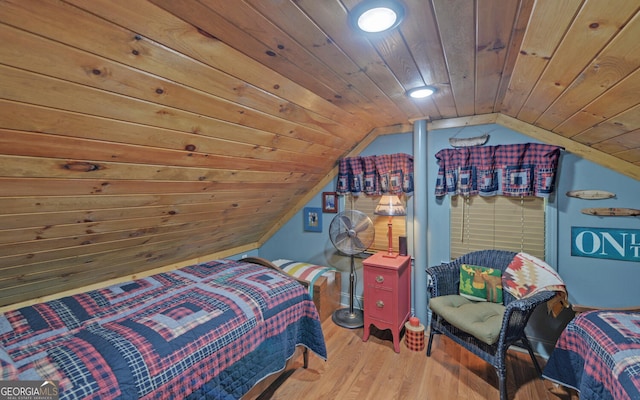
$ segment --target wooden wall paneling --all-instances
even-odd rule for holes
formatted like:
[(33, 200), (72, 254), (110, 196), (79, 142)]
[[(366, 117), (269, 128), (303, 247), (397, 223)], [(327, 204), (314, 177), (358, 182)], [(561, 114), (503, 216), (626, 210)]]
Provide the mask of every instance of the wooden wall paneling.
[[(347, 22), (347, 15), (342, 3), (346, 5), (349, 10), (357, 3), (353, 0), (338, 2), (320, 2), (313, 0), (300, 0), (295, 3), (303, 11), (314, 16), (314, 22), (323, 28), (323, 30), (340, 49), (349, 54), (349, 56), (360, 69), (352, 73), (364, 73), (369, 79), (373, 80), (376, 84), (395, 105), (406, 114), (419, 115), (419, 110), (415, 103), (403, 95), (404, 89), (385, 64), (384, 60), (378, 53), (366, 35), (355, 32)], [(368, 133), (377, 126), (372, 126), (364, 132)]]
[(433, 114), (425, 114), (413, 117), (423, 119), (427, 117), (432, 119), (457, 117), (457, 115), (448, 72), (446, 66), (443, 49), (440, 42), (438, 26), (431, 3), (420, 0), (410, 0), (403, 2), (409, 11), (405, 16), (405, 20), (400, 28), (407, 45), (411, 52), (414, 61), (425, 84), (435, 86), (438, 90), (435, 95), (438, 100), (438, 106), (432, 99), (428, 100), (437, 111)]
[(517, 118), (533, 124), (569, 86), (592, 60), (593, 54), (597, 54), (613, 38), (628, 21), (638, 8), (638, 3), (634, 1), (624, 1), (619, 3), (614, 7), (600, 1), (586, 1), (579, 11), (575, 19), (567, 31), (553, 58), (548, 64), (519, 113)]
[(475, 106), (475, 114), (493, 113), (500, 82), (508, 50), (508, 45), (510, 41), (516, 14), (519, 6), (519, 2), (513, 1), (505, 3), (499, 0), (478, 0), (476, 4), (475, 14), (478, 21), (476, 36), (476, 53)]
[[(120, 245), (125, 244), (125, 240), (136, 238), (145, 238), (152, 241), (154, 237), (174, 233), (181, 233), (190, 235), (203, 230), (209, 231), (213, 228), (220, 229), (229, 227), (220, 225), (222, 218), (207, 216), (200, 220), (177, 223), (169, 223), (159, 226), (151, 226), (139, 225), (132, 227), (127, 227), (125, 222), (112, 223), (112, 227), (119, 230), (103, 231), (90, 229), (97, 223), (86, 223), (80, 227), (89, 227), (82, 234), (47, 238), (36, 234), (47, 231), (49, 225), (27, 230), (26, 235), (20, 235), (13, 241), (7, 241), (6, 238), (13, 233), (22, 233), (25, 229), (4, 231), (2, 236), (5, 243), (0, 244), (0, 265), (9, 266), (19, 263), (22, 257), (33, 262), (35, 258), (42, 261), (61, 258), (60, 254), (74, 254), (79, 251), (84, 252), (96, 247), (91, 246), (112, 242)], [(245, 218), (241, 216), (228, 217), (223, 221), (228, 225), (243, 222)], [(150, 219), (137, 219), (142, 223), (150, 221)], [(58, 229), (58, 234), (63, 235), (62, 229)], [(263, 216), (264, 212), (252, 216)], [(36, 237), (31, 236), (35, 230)], [(77, 249), (84, 247), (81, 251)]]
[[(6, 5), (0, 20), (7, 23), (80, 49), (156, 75), (166, 77), (191, 87), (206, 88), (207, 92), (236, 103), (250, 102), (247, 106), (274, 116), (285, 116), (290, 120), (298, 119), (312, 127), (317, 126), (322, 123), (335, 128), (335, 123), (308, 110), (303, 110), (295, 104), (271, 95), (269, 91), (259, 90), (224, 72), (209, 67), (201, 63), (191, 63), (188, 68), (184, 68), (184, 63), (189, 60), (184, 55), (171, 50), (174, 44), (178, 45), (182, 43), (170, 41), (163, 46), (149, 40), (136, 31), (129, 31), (78, 9), (60, 2), (38, 2), (34, 4), (29, 0)], [(97, 1), (89, 3), (82, 2), (82, 7), (103, 6), (95, 13), (106, 12), (116, 8), (121, 14), (120, 19), (128, 15), (133, 16), (136, 26), (139, 21), (142, 12), (150, 19), (171, 16), (165, 13), (158, 15), (156, 8), (143, 1), (133, 10), (127, 2), (120, 3), (108, 2), (101, 5)], [(252, 65), (247, 58), (230, 57), (229, 53), (235, 54), (234, 50), (225, 46), (219, 49), (224, 53), (215, 53), (209, 56), (224, 62), (237, 61), (226, 68), (237, 70), (239, 64), (245, 69), (247, 64)], [(143, 24), (146, 29), (157, 28), (159, 37), (174, 39), (166, 34), (173, 32), (166, 28), (176, 24), (175, 18), (169, 21), (163, 19), (157, 20), (156, 24)], [(29, 9), (36, 6), (43, 15), (55, 15), (55, 21), (45, 22), (38, 18), (33, 18)], [(328, 115), (334, 117), (344, 112), (332, 105)], [(200, 50), (206, 49), (211, 53), (211, 45), (200, 45)], [(323, 111), (323, 105), (313, 103), (317, 110)], [(284, 85), (281, 75), (277, 85)], [(338, 129), (327, 129), (327, 132), (334, 133)], [(152, 86), (148, 90), (155, 91), (158, 86)], [(204, 37), (196, 32), (198, 39)], [(266, 78), (263, 68), (262, 79)], [(311, 92), (305, 92), (307, 99)], [(195, 27), (187, 26), (194, 32)], [(186, 42), (188, 46), (195, 42)]]
[[(318, 156), (308, 155), (306, 164), (303, 154), (283, 152), (283, 160), (269, 160), (249, 158), (244, 158), (231, 152), (233, 145), (226, 146), (228, 142), (222, 142), (222, 148), (227, 150), (227, 155), (208, 154), (192, 151), (180, 151), (161, 149), (144, 146), (138, 146), (83, 139), (78, 139), (44, 134), (30, 133), (0, 129), (0, 142), (4, 147), (5, 154), (37, 157), (50, 156), (55, 158), (85, 160), (87, 165), (86, 170), (79, 166), (73, 167), (73, 161), (63, 162), (61, 167), (69, 173), (87, 172), (96, 175), (104, 175), (100, 172), (108, 161), (127, 163), (162, 165), (208, 169), (234, 169), (238, 171), (255, 171), (286, 172), (293, 170), (299, 170), (302, 174), (315, 172), (323, 167), (311, 163), (315, 161), (326, 165), (327, 161)], [(201, 176), (196, 180), (205, 180), (206, 176)], [(153, 175), (147, 177), (153, 180)]]
[[(331, 92), (322, 97), (296, 82), (283, 78), (282, 69), (265, 70), (258, 62), (266, 60), (264, 56), (268, 50), (276, 54), (278, 49), (268, 49), (258, 43), (249, 55), (243, 53), (242, 62), (229, 64), (228, 71), (231, 75), (240, 77), (244, 80), (270, 93), (275, 93), (291, 101), (291, 106), (297, 103), (307, 110), (302, 114), (308, 114), (313, 124), (317, 124), (322, 118), (314, 117), (314, 115), (329, 117), (325, 120), (333, 126), (332, 132), (344, 132), (334, 124), (338, 122), (348, 128), (361, 132), (371, 126), (369, 121), (358, 118), (344, 110), (337, 104), (337, 100)], [(207, 36), (214, 36), (209, 40), (215, 40), (225, 44), (225, 56), (229, 44), (235, 44), (234, 48), (246, 49), (247, 45), (245, 41), (255, 43), (253, 39), (223, 18), (219, 17), (210, 9), (199, 3), (193, 3), (186, 7), (182, 3), (163, 0), (150, 0), (156, 5), (182, 19), (192, 25), (191, 31), (196, 31), (195, 27), (205, 31)], [(198, 47), (198, 54), (205, 63), (210, 59), (205, 54), (210, 53), (208, 43), (205, 47)], [(280, 57), (267, 56), (266, 62), (278, 62), (280, 66), (288, 67), (288, 63), (280, 63)], [(295, 117), (288, 114), (296, 109), (288, 105), (280, 110), (290, 118)], [(183, 53), (191, 55), (192, 50), (183, 48)], [(132, 22), (137, 26), (137, 16), (133, 16)], [(122, 10), (118, 10), (117, 16), (126, 15)], [(195, 41), (189, 45), (199, 45)], [(238, 57), (230, 57), (233, 62)], [(262, 59), (255, 59), (258, 54)], [(244, 94), (244, 86), (240, 93)], [(281, 104), (275, 98), (276, 104)], [(295, 71), (301, 72), (296, 67)]]
[[(406, 98), (406, 91), (415, 87), (424, 86), (424, 80), (419, 75), (419, 70), (403, 37), (399, 32), (395, 32), (380, 38), (371, 38), (370, 40), (387, 65), (398, 79), (401, 86), (400, 90), (397, 94), (397, 98)], [(418, 109), (421, 116), (431, 116), (440, 118), (441, 114), (435, 105), (432, 98), (416, 100), (408, 98), (409, 101), (413, 102)]]
[(556, 50), (569, 26), (582, 5), (582, 0), (569, 0), (561, 2), (536, 2), (534, 8), (534, 14), (528, 25), (523, 41), (521, 49), (516, 60), (512, 76), (519, 76), (517, 80), (511, 80), (509, 89), (506, 93), (503, 102), (503, 112), (510, 116), (517, 116), (525, 103), (532, 89), (538, 81)]
[[(15, 270), (24, 273), (24, 266), (33, 264), (52, 263), (71, 258), (83, 257), (88, 255), (121, 249), (137, 247), (146, 249), (154, 243), (172, 241), (176, 243), (181, 243), (176, 238), (184, 240), (202, 234), (213, 239), (212, 246), (218, 246), (214, 238), (239, 233), (245, 235), (254, 235), (252, 227), (258, 224), (245, 224), (234, 229), (228, 229), (236, 224), (244, 222), (246, 218), (241, 215), (227, 215), (223, 212), (217, 213), (202, 213), (198, 215), (186, 216), (180, 220), (176, 219), (170, 223), (163, 220), (157, 225), (145, 225), (151, 222), (155, 222), (153, 218), (134, 218), (126, 220), (75, 224), (74, 226), (64, 225), (41, 228), (39, 232), (52, 231), (42, 235), (37, 240), (43, 241), (56, 236), (66, 238), (61, 236), (83, 228), (87, 228), (84, 232), (80, 232), (77, 236), (101, 234), (106, 238), (113, 239), (112, 233), (121, 233), (126, 230), (128, 234), (114, 240), (100, 242), (82, 243), (78, 246), (69, 247), (33, 253), (3, 255), (0, 264), (4, 274), (10, 276), (7, 271)], [(259, 212), (250, 213), (251, 218), (260, 218), (270, 211), (265, 209)], [(148, 226), (148, 231), (144, 234), (139, 234)], [(140, 222), (140, 225), (132, 226), (135, 222)], [(162, 229), (169, 226), (175, 229)], [(7, 231), (3, 231), (3, 240)], [(20, 236), (15, 243), (20, 243)], [(34, 270), (30, 272), (47, 272)]]
[(39, 212), (35, 211), (22, 214), (8, 214), (0, 215), (0, 226), (2, 230), (15, 229), (25, 229), (31, 227), (52, 226), (85, 222), (88, 223), (101, 221), (118, 220), (132, 217), (141, 218), (163, 216), (169, 216), (180, 214), (207, 213), (214, 209), (226, 213), (230, 213), (237, 209), (249, 210), (276, 207), (280, 204), (277, 200), (286, 200), (282, 196), (274, 202), (274, 197), (266, 198), (247, 198), (240, 196), (232, 201), (212, 202), (189, 204), (176, 204), (140, 207), (121, 207), (121, 206), (102, 209), (60, 211), (50, 212)]
[[(190, 240), (194, 237), (201, 236), (209, 237), (212, 241), (211, 246), (219, 246), (216, 234), (220, 232), (256, 236), (250, 231), (242, 227), (235, 228), (234, 224), (244, 223), (244, 218), (237, 216), (224, 219), (219, 218), (205, 219), (196, 222), (177, 224), (169, 224), (157, 227), (139, 227), (134, 230), (125, 230), (100, 233), (92, 233), (89, 229), (85, 235), (50, 239), (44, 239), (0, 245), (0, 264), (5, 275), (10, 276), (10, 271), (16, 271), (20, 274), (25, 273), (24, 266), (36, 264), (39, 268), (31, 271), (38, 272), (47, 272), (39, 269), (43, 264), (85, 255), (120, 249), (124, 244), (128, 247), (137, 246), (147, 246), (161, 241), (177, 243)], [(263, 217), (265, 213), (256, 213), (252, 217)]]
[(476, 38), (474, 17), (475, 13), (473, 2), (462, 0), (433, 0), (433, 4), (443, 45), (445, 57), (450, 76), (451, 88), (456, 103), (457, 116), (474, 114), (476, 97), (475, 90), (476, 44)]
[[(573, 137), (579, 133), (595, 125), (608, 120), (609, 118), (627, 110), (635, 105), (635, 98), (640, 92), (640, 67), (621, 80), (614, 86), (582, 109), (560, 124), (554, 131), (564, 136)], [(637, 48), (640, 53), (640, 45)]]
[[(164, 128), (197, 133), (204, 136), (216, 134), (231, 145), (235, 142), (244, 143), (259, 154), (262, 149), (255, 145), (268, 147), (268, 153), (272, 153), (276, 145), (283, 149), (297, 152), (309, 150), (309, 157), (313, 157), (316, 148), (320, 154), (335, 154), (335, 151), (318, 145), (313, 145), (308, 142), (229, 123), (190, 112), (138, 100), (134, 98), (121, 96), (110, 92), (102, 92), (96, 89), (69, 83), (7, 67), (0, 66), (0, 76), (10, 82), (3, 94), (6, 99), (24, 102), (37, 101), (40, 106), (55, 107), (62, 97), (66, 99), (64, 105), (67, 110), (96, 115), (107, 118), (124, 119), (128, 118), (133, 122), (148, 125), (154, 124)], [(25, 90), (33, 85), (39, 85), (49, 93), (35, 100), (30, 98)], [(326, 162), (327, 157), (318, 157), (319, 162)], [(97, 96), (101, 98), (100, 102), (91, 101)], [(229, 154), (228, 149), (223, 149), (225, 154)], [(218, 141), (218, 146), (226, 144)]]
[(519, 0), (518, 7), (514, 20), (513, 29), (511, 33), (510, 39), (507, 45), (507, 52), (496, 96), (493, 112), (498, 112), (502, 110), (505, 96), (511, 83), (516, 62), (520, 52), (524, 38), (536, 0)]
[[(79, 246), (56, 249), (51, 251), (37, 251), (32, 253), (18, 254), (9, 254), (0, 258), (0, 266), (3, 276), (0, 280), (5, 279), (9, 280), (16, 276), (44, 274), (49, 274), (55, 269), (68, 268), (66, 264), (73, 265), (77, 264), (79, 257), (88, 257), (98, 254), (136, 248), (140, 251), (145, 251), (150, 249), (158, 243), (172, 243), (177, 244), (190, 241), (201, 236), (212, 240), (211, 246), (218, 246), (217, 241), (230, 235), (252, 235), (255, 240), (255, 234), (245, 226), (234, 229), (230, 229), (235, 223), (244, 222), (242, 217), (228, 217), (224, 218), (213, 218), (199, 222), (197, 227), (185, 229), (182, 225), (177, 229), (165, 230), (157, 229), (157, 231), (146, 235), (137, 235), (131, 234), (124, 239), (92, 243), (83, 243)], [(254, 213), (254, 217), (261, 217), (265, 213)]]
[[(161, 226), (139, 226), (129, 229), (125, 226), (120, 230), (101, 232), (96, 232), (87, 228), (82, 235), (63, 236), (50, 238), (43, 238), (38, 236), (34, 239), (31, 232), (27, 232), (30, 236), (20, 236), (13, 242), (6, 241), (6, 237), (12, 233), (21, 233), (17, 230), (5, 232), (1, 236), (6, 243), (0, 244), (0, 256), (3, 257), (1, 263), (6, 266), (10, 266), (12, 261), (8, 261), (10, 256), (16, 261), (19, 254), (33, 258), (33, 254), (39, 253), (38, 258), (42, 260), (56, 258), (60, 251), (70, 251), (74, 248), (110, 242), (117, 242), (133, 238), (142, 237), (149, 238), (156, 235), (162, 235), (173, 232), (189, 231), (201, 229), (206, 226), (208, 230), (211, 219), (202, 221), (178, 223)], [(39, 232), (46, 231), (46, 226), (40, 228)]]
[(62, 160), (55, 158), (49, 158), (39, 157), (35, 160), (21, 156), (17, 157), (0, 155), (0, 175), (7, 177), (40, 178), (44, 177), (61, 179), (68, 178), (119, 179), (175, 181), (215, 181), (234, 182), (238, 184), (262, 183), (266, 182), (276, 184), (283, 183), (287, 181), (301, 182), (312, 181), (320, 176), (315, 174), (302, 172), (239, 170), (216, 168), (181, 167), (170, 165), (148, 165), (131, 163), (100, 162), (76, 160)]
[[(256, 8), (256, 3), (240, 2), (235, 3), (213, 0), (202, 0), (201, 2), (217, 12), (223, 14), (225, 19), (233, 25), (234, 30), (217, 28), (213, 34), (246, 54), (286, 76), (293, 76), (298, 84), (317, 93), (327, 92), (322, 96), (327, 100), (356, 115), (374, 111), (375, 104), (362, 93), (353, 89), (354, 85), (342, 74), (338, 73), (341, 61), (346, 59), (341, 53), (333, 54), (337, 57), (332, 62), (334, 69), (329, 69), (325, 63), (318, 59), (314, 53), (305, 49), (303, 36), (300, 32), (310, 33), (317, 29), (299, 9), (289, 2), (281, 2), (276, 6), (263, 3), (262, 13)], [(298, 31), (294, 31), (298, 36), (298, 40), (293, 40), (284, 28), (294, 21)], [(247, 34), (253, 39), (248, 41)], [(392, 119), (386, 118), (387, 123)], [(327, 43), (323, 39), (320, 43)]]
[(250, 221), (257, 216), (261, 216), (273, 212), (283, 212), (282, 205), (268, 205), (270, 206), (256, 207), (253, 211), (245, 210), (237, 210), (236, 208), (220, 209), (213, 208), (209, 212), (187, 213), (171, 213), (167, 215), (139, 217), (133, 213), (125, 218), (115, 220), (71, 221), (65, 224), (51, 225), (46, 222), (38, 226), (15, 229), (0, 230), (0, 243), (4, 244), (61, 238), (82, 238), (88, 235), (95, 240), (95, 235), (116, 232), (122, 232), (116, 240), (123, 238), (134, 238), (146, 233), (155, 234), (154, 230), (167, 226), (173, 226), (180, 230), (190, 229), (192, 225), (198, 228), (203, 222), (208, 221), (218, 223)]
[(614, 154), (619, 158), (634, 164), (638, 166), (640, 166), (640, 149), (638, 148), (628, 150), (624, 151)]
[(599, 149), (608, 153), (617, 155), (619, 157), (628, 161), (638, 161), (636, 160), (631, 160), (623, 154), (632, 154), (640, 149), (640, 129), (638, 129), (615, 137), (593, 145), (593, 147)]
[[(324, 99), (356, 115), (365, 101), (358, 93), (348, 90), (347, 86), (330, 71), (320, 64), (308, 61), (309, 55), (299, 44), (286, 38), (267, 20), (244, 2), (234, 3), (218, 1), (200, 1), (204, 7), (200, 7), (195, 14), (190, 4), (160, 0), (152, 0), (155, 4), (194, 24), (216, 38), (285, 76), (293, 77), (296, 83), (314, 92)], [(269, 43), (263, 43), (268, 38)]]
[[(186, 157), (193, 157), (194, 153), (224, 156), (234, 155), (240, 157), (281, 161), (302, 159), (290, 150), (279, 149), (272, 147), (280, 141), (261, 131), (249, 131), (246, 140), (250, 140), (252, 134), (256, 141), (265, 143), (265, 145), (246, 143), (234, 140), (227, 140), (197, 133), (185, 132), (114, 120), (39, 106), (0, 100), (0, 128), (28, 131), (113, 142), (181, 151), (179, 152), (164, 152), (164, 157), (179, 159)], [(285, 146), (289, 141), (291, 147), (310, 155), (329, 157), (331, 153), (324, 145), (292, 140), (284, 139)], [(181, 162), (192, 165), (199, 165), (190, 159)], [(229, 132), (242, 133), (242, 131), (229, 129)]]
[[(10, 196), (14, 197), (47, 195), (54, 196), (64, 196), (104, 194), (108, 195), (180, 193), (214, 192), (220, 190), (237, 190), (239, 185), (235, 183), (215, 182), (178, 182), (144, 181), (127, 180), (113, 181), (86, 179), (70, 179), (64, 180), (64, 187), (60, 187), (61, 180), (33, 178), (24, 179), (0, 177), (0, 196)], [(277, 190), (297, 195), (306, 192), (305, 188), (293, 183), (284, 183), (275, 187), (270, 184), (255, 183), (246, 187), (247, 189), (264, 190), (268, 196), (269, 190)]]
[(29, 213), (30, 212), (56, 212), (121, 208), (176, 205), (189, 205), (198, 203), (235, 205), (239, 202), (254, 199), (260, 195), (260, 200), (265, 202), (285, 201), (290, 195), (276, 187), (270, 191), (259, 188), (255, 189), (249, 188), (243, 189), (236, 186), (235, 190), (228, 190), (205, 193), (184, 193), (178, 194), (168, 193), (121, 195), (50, 196), (12, 197), (0, 197), (0, 215)]
[(640, 13), (636, 12), (635, 16), (622, 28), (621, 33), (612, 39), (610, 43), (599, 53), (562, 94), (536, 121), (536, 125), (568, 137), (581, 131), (574, 129), (566, 129), (562, 126), (565, 121), (580, 111), (581, 107), (606, 93), (609, 89), (615, 86), (637, 69), (640, 62), (640, 41), (635, 39), (640, 36)]
[(39, 279), (32, 282), (30, 276), (19, 276), (15, 279), (13, 284), (5, 282), (6, 286), (1, 287), (3, 296), (0, 300), (0, 305), (4, 305), (24, 301), (33, 297), (33, 293), (43, 296), (72, 289), (76, 287), (93, 284), (126, 275), (135, 274), (181, 261), (192, 255), (213, 253), (218, 248), (229, 248), (231, 244), (239, 241), (241, 233), (227, 230), (226, 237), (220, 237), (210, 236), (191, 238), (177, 242), (173, 241), (161, 242), (153, 246), (146, 246), (142, 248), (127, 248), (116, 251), (75, 257), (71, 260), (64, 260), (59, 264), (64, 269), (56, 270), (50, 266), (46, 271), (51, 271), (51, 279), (43, 279), (41, 274)]
[[(412, 27), (406, 24), (404, 19), (397, 29), (387, 32), (382, 35), (370, 35), (359, 32), (352, 28), (348, 21), (339, 24), (343, 30), (350, 30), (350, 35), (363, 41), (365, 48), (379, 56), (395, 78), (393, 84), (389, 84), (386, 92), (404, 109), (406, 114), (414, 108), (418, 111), (412, 115), (417, 116), (423, 116), (428, 115), (437, 117), (441, 115), (431, 98), (423, 99), (417, 101), (406, 96), (406, 91), (415, 87), (426, 85), (424, 78), (420, 75), (420, 71), (409, 47), (404, 32)], [(343, 2), (350, 11), (360, 2), (356, 0), (347, 0)], [(405, 17), (411, 13), (410, 4), (405, 4)], [(341, 22), (334, 19), (334, 23)]]
[[(289, 36), (285, 40), (292, 41), (290, 37), (295, 36), (298, 43), (315, 57), (319, 61), (326, 65), (330, 65), (339, 74), (339, 78), (345, 82), (347, 91), (352, 91), (357, 87), (359, 92), (367, 101), (360, 106), (364, 109), (377, 115), (376, 125), (382, 124), (387, 125), (405, 115), (367, 75), (360, 71), (360, 67), (343, 52), (326, 33), (319, 29), (318, 25), (305, 14), (297, 3), (282, 0), (277, 6), (260, 0), (247, 0), (252, 7)], [(336, 12), (333, 16), (334, 23), (349, 30), (346, 11), (336, 8)], [(299, 62), (297, 57), (289, 55), (289, 47), (285, 45), (281, 51), (292, 62)], [(266, 35), (259, 35), (256, 39), (262, 36), (274, 41), (274, 47), (284, 44), (273, 37)], [(254, 35), (253, 30), (247, 30)], [(322, 6), (327, 7), (326, 1)]]
[[(609, 142), (609, 145), (621, 144), (623, 150), (634, 146), (634, 141), (626, 141), (632, 137), (628, 136), (622, 136), (630, 131), (629, 127), (638, 126), (640, 123), (640, 106), (635, 106), (624, 111), (592, 127), (587, 129), (576, 135), (572, 136), (572, 139), (582, 143), (590, 145), (595, 148), (602, 150), (601, 144)], [(604, 152), (617, 152), (618, 150), (612, 148)], [(640, 148), (640, 143), (635, 142), (635, 146)], [(613, 141), (616, 137), (617, 140)]]
[[(295, 140), (305, 140), (309, 151), (322, 151), (329, 155), (337, 150), (324, 148), (323, 142), (337, 146), (343, 145), (345, 140), (320, 129), (313, 130), (304, 126), (297, 125), (276, 117), (234, 104), (226, 100), (181, 84), (177, 84), (162, 77), (154, 76), (132, 68), (34, 35), (30, 35), (4, 25), (0, 25), (0, 35), (7, 38), (7, 44), (0, 48), (0, 54), (5, 64), (81, 84), (139, 99), (161, 104), (232, 123), (254, 128), (259, 132), (267, 132), (282, 138), (282, 146), (286, 148), (288, 138)], [(231, 129), (218, 131), (217, 138), (239, 139), (228, 133)], [(29, 48), (33, 50), (25, 55), (23, 48)]]

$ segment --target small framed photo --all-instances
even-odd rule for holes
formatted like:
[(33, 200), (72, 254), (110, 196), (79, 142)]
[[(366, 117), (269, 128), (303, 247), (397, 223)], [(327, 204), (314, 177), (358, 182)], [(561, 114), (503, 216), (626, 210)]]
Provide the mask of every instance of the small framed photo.
[(322, 209), (313, 207), (305, 207), (303, 211), (303, 216), (304, 230), (314, 232), (322, 232)]
[(338, 200), (336, 192), (322, 192), (322, 211), (325, 213), (338, 213)]

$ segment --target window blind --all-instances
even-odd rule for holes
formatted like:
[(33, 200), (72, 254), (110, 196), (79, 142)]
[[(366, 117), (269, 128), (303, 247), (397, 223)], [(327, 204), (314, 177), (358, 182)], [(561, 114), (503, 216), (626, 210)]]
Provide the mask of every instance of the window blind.
[(451, 196), (450, 235), (451, 257), (456, 258), (471, 251), (487, 249), (500, 249), (528, 253), (544, 260), (545, 254), (545, 199), (537, 197), (524, 197), (520, 198), (501, 196), (484, 197), (480, 196)]
[[(373, 222), (375, 229), (375, 239), (373, 244), (369, 247), (369, 251), (388, 251), (388, 217), (375, 215), (374, 210), (382, 196), (353, 196), (348, 193), (345, 197), (345, 210), (357, 210), (366, 214)], [(392, 230), (393, 238), (392, 240), (394, 252), (398, 253), (398, 236), (406, 236), (406, 216), (400, 216), (398, 217), (392, 217)], [(401, 200), (406, 207), (404, 196)]]

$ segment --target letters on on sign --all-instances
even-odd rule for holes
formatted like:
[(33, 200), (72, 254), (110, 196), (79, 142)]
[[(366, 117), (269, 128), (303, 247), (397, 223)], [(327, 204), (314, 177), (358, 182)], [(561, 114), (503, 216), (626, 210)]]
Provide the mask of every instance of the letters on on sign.
[(577, 256), (608, 259), (631, 261), (640, 261), (640, 230), (632, 229), (623, 229), (603, 228), (571, 227), (571, 233), (572, 245), (571, 252), (571, 256)]

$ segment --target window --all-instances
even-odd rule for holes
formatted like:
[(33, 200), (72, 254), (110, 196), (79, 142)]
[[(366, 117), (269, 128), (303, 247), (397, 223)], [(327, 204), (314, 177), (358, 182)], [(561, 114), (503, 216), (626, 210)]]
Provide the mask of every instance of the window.
[(538, 197), (524, 197), (520, 198), (501, 196), (493, 196), (489, 197), (475, 196), (466, 197), (459, 195), (451, 197), (450, 234), (451, 258), (454, 259), (471, 251), (487, 249), (501, 249), (528, 253), (545, 260), (545, 199)]
[[(374, 211), (379, 201), (381, 196), (353, 196), (348, 193), (345, 197), (345, 210), (349, 210), (354, 209), (362, 212), (369, 216), (373, 222), (375, 229), (375, 239), (373, 244), (369, 247), (369, 251), (388, 251), (388, 217), (375, 215)], [(393, 251), (397, 253), (399, 251), (398, 246), (398, 236), (406, 236), (406, 217), (392, 217)], [(401, 201), (406, 202), (405, 198), (401, 196)]]

